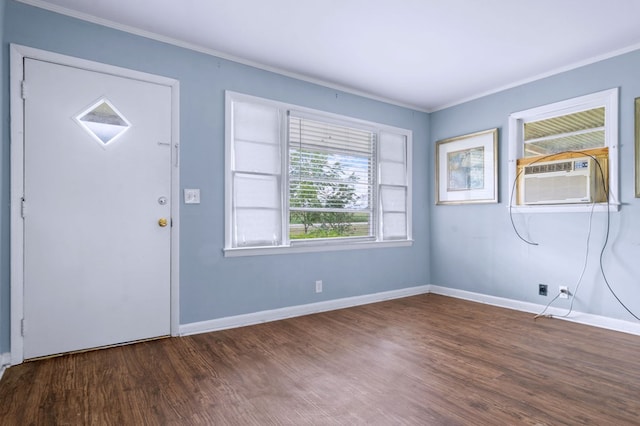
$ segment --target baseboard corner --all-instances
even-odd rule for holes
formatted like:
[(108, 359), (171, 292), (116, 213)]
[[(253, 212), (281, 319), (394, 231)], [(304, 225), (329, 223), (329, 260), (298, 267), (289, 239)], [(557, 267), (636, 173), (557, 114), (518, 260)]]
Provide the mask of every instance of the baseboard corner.
[(5, 371), (10, 365), (11, 358), (10, 353), (4, 353), (0, 354), (0, 380), (1, 380)]
[[(536, 314), (541, 312), (545, 309), (545, 305), (538, 304), (478, 293), (452, 288), (434, 285), (430, 285), (430, 293), (447, 296), (514, 310)], [(546, 312), (558, 319), (629, 334), (640, 335), (640, 323), (576, 311), (567, 317), (563, 317), (566, 313), (565, 309), (550, 307)]]

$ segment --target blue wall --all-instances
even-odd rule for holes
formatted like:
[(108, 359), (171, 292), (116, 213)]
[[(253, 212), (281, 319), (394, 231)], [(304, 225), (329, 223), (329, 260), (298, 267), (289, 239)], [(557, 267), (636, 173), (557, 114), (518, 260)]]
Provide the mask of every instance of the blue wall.
[[(500, 204), (468, 206), (435, 206), (431, 196), (430, 211), (431, 243), (431, 284), (546, 305), (558, 291), (558, 285), (568, 285), (573, 292), (584, 264), (589, 213), (561, 213), (516, 215), (515, 220), (521, 230), (540, 245), (529, 246), (519, 240), (512, 229), (507, 206), (512, 182), (507, 182), (508, 136), (508, 118), (511, 113), (615, 87), (620, 87), (620, 194), (622, 205), (620, 212), (611, 214), (611, 231), (603, 262), (609, 282), (620, 298), (636, 315), (640, 314), (640, 199), (634, 198), (634, 98), (640, 96), (640, 51), (635, 51), (430, 114), (430, 140), (433, 146), (437, 140), (495, 127), (500, 128), (499, 171)], [(574, 310), (627, 320), (634, 320), (615, 300), (608, 290), (599, 270), (599, 255), (605, 235), (606, 213), (595, 213), (593, 219), (593, 229), (586, 272), (575, 300)], [(538, 296), (537, 283), (549, 283), (549, 297)], [(557, 300), (553, 306), (568, 307), (567, 300)], [(429, 164), (433, 163), (434, 149), (429, 149)]]
[[(182, 324), (277, 308), (428, 284), (429, 268), (428, 186), (431, 169), (428, 165), (428, 114), (360, 97), (148, 39), (60, 15), (10, 0), (6, 4), (3, 49), (5, 56), (10, 42), (178, 79), (181, 85), (181, 187), (201, 188), (202, 204), (181, 206), (181, 243), (180, 311)], [(223, 258), (222, 251), (224, 240), (224, 90), (231, 90), (413, 130), (414, 141), (414, 211), (413, 230), (416, 241), (412, 247), (236, 258)], [(10, 285), (7, 269), (9, 258), (9, 195), (8, 170), (10, 162), (8, 130), (3, 129), (2, 176), (0, 221), (2, 236), (0, 300), (8, 300)], [(4, 301), (0, 316), (0, 353), (9, 351), (9, 303)], [(8, 97), (5, 91), (3, 97), (3, 121), (8, 119)], [(2, 82), (6, 91), (8, 84), (7, 61), (3, 63)], [(324, 292), (316, 295), (314, 283), (318, 278), (324, 281)]]

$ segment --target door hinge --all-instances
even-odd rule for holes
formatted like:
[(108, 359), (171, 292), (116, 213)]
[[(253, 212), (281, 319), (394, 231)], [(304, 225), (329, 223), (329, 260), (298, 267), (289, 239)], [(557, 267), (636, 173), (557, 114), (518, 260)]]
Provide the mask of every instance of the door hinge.
[(27, 84), (25, 80), (24, 79), (21, 83), (21, 95), (22, 99), (27, 99), (28, 92), (28, 88)]
[(24, 318), (22, 319), (21, 320), (21, 336), (24, 337), (25, 333), (25, 322)]
[(25, 218), (26, 214), (26, 202), (24, 198), (22, 198), (21, 201), (21, 217), (24, 218)]

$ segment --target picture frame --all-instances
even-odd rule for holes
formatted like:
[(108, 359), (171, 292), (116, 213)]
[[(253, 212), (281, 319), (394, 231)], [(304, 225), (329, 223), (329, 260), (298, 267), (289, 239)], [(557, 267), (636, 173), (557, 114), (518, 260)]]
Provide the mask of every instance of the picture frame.
[(460, 136), (444, 139), (436, 142), (435, 168), (436, 196), (436, 205), (482, 203), (498, 203), (498, 128), (494, 128)]
[(640, 199), (640, 97), (635, 98), (635, 129), (634, 133), (635, 141), (635, 197)]

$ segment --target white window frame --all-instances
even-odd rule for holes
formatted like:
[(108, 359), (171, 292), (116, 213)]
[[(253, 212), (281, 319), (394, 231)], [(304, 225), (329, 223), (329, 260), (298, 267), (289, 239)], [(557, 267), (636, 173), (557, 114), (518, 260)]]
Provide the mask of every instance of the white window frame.
[[(223, 250), (225, 257), (330, 251), (376, 248), (405, 247), (412, 246), (412, 131), (404, 129), (286, 103), (230, 91), (225, 91), (225, 246)], [(381, 240), (382, 231), (381, 226), (380, 183), (375, 182), (376, 202), (374, 208), (377, 222), (373, 238), (348, 238), (296, 240), (290, 241), (288, 237), (288, 217), (289, 213), (288, 198), (289, 187), (288, 174), (288, 121), (287, 114), (281, 114), (281, 175), (280, 184), (282, 224), (282, 240), (279, 245), (238, 247), (233, 247), (233, 213), (234, 199), (232, 177), (234, 172), (232, 162), (234, 145), (233, 124), (233, 102), (245, 102), (264, 105), (277, 108), (283, 112), (290, 111), (297, 116), (302, 115), (324, 120), (330, 123), (368, 129), (377, 133), (376, 139), (379, 143), (381, 135), (386, 132), (404, 136), (406, 141), (406, 184), (407, 188), (406, 205), (406, 239)], [(380, 155), (377, 149), (376, 174), (380, 176)]]
[[(619, 88), (614, 88), (514, 113), (509, 116), (508, 199), (508, 206), (513, 213), (575, 212), (606, 211), (618, 211), (620, 206), (619, 197), (619, 155), (618, 151), (619, 139), (618, 127), (619, 101)], [(605, 106), (605, 145), (608, 149), (609, 169), (608, 183), (609, 189), (609, 200), (595, 205), (589, 204), (526, 205), (517, 205), (514, 190), (514, 183), (517, 178), (517, 160), (524, 157), (524, 144), (523, 125), (527, 122), (536, 121)]]

